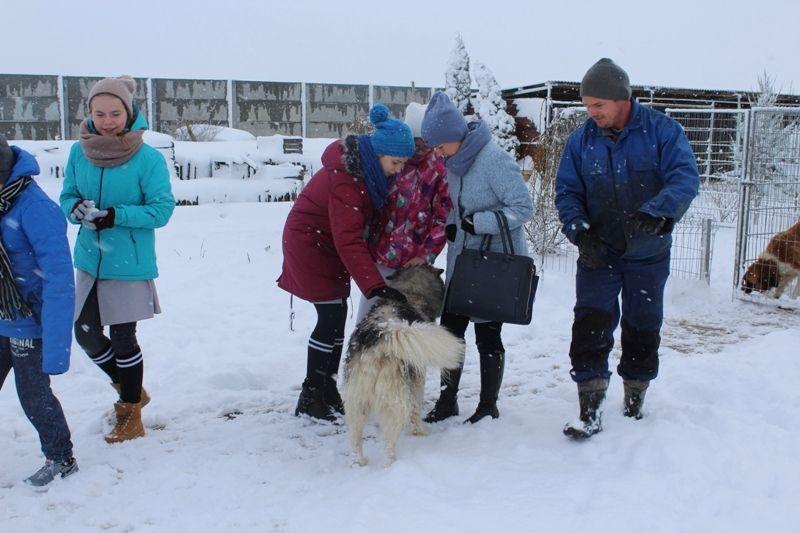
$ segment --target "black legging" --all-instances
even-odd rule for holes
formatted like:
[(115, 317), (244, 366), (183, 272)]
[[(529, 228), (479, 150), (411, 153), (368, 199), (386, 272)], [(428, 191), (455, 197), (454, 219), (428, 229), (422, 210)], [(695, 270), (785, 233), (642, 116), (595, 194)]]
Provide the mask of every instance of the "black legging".
[(88, 295), (80, 314), (74, 325), (75, 338), (78, 343), (95, 363), (108, 375), (114, 384), (119, 384), (121, 400), (125, 402), (136, 403), (140, 402), (143, 371), (143, 363), (136, 335), (136, 322), (110, 325), (110, 339), (104, 333), (104, 329), (101, 323), (96, 282)]
[[(479, 353), (484, 354), (489, 354), (504, 353), (504, 348), (501, 338), (501, 334), (503, 323), (499, 322), (481, 322), (474, 325), (476, 342)], [(466, 330), (470, 322), (469, 317), (449, 313), (445, 312), (441, 318), (441, 325), (448, 329), (452, 333), (463, 340), (465, 337)]]
[(314, 303), (318, 316), (316, 325), (309, 339), (306, 382), (309, 386), (316, 387), (324, 386), (326, 378), (335, 378), (338, 371), (343, 345), (344, 331), (347, 315), (347, 303), (344, 299), (340, 302), (332, 303)]

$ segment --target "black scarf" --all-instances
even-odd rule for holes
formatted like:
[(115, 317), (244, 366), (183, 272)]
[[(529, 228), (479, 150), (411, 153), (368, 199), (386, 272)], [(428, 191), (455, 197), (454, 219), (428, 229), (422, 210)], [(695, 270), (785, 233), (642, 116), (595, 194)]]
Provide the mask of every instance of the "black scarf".
[[(14, 320), (17, 316), (17, 311), (24, 317), (29, 317), (33, 315), (29, 305), (22, 297), (15, 282), (9, 258), (0, 239), (0, 319), (7, 320)], [(10, 210), (17, 197), (21, 194), (31, 181), (32, 177), (26, 176), (0, 189), (0, 219)]]

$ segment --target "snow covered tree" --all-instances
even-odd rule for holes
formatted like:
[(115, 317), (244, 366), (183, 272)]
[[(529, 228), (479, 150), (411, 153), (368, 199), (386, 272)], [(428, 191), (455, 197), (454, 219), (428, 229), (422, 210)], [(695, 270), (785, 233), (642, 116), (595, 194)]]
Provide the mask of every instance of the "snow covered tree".
[[(780, 111), (770, 110), (761, 110), (754, 116), (753, 125), (753, 141), (751, 145), (753, 166), (753, 178), (759, 180), (771, 180), (780, 179), (783, 174), (783, 169), (780, 163), (788, 154), (787, 143), (789, 136), (784, 123), (784, 115)], [(758, 92), (751, 102), (751, 107), (774, 108), (777, 104), (778, 91), (775, 84), (775, 79), (765, 71), (757, 78)]]
[(515, 134), (516, 127), (514, 119), (506, 111), (506, 104), (501, 95), (501, 91), (494, 76), (486, 66), (480, 63), (475, 63), (475, 77), (478, 93), (473, 103), (478, 114), (488, 125), (496, 142), (505, 150), (516, 157), (516, 151), (520, 144)]
[(445, 74), (445, 92), (462, 113), (467, 113), (470, 102), (471, 87), (471, 83), (469, 59), (464, 43), (460, 34), (456, 34), (456, 45), (451, 52), (448, 62)]

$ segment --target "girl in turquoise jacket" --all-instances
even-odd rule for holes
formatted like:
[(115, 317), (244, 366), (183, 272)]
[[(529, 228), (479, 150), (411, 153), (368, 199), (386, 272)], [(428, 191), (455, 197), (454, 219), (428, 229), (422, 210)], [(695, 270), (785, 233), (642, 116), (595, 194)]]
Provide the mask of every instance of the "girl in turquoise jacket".
[[(105, 438), (108, 443), (120, 442), (144, 435), (140, 409), (150, 401), (147, 393), (142, 389), (143, 359), (136, 337), (136, 323), (161, 312), (154, 282), (158, 274), (156, 259), (154, 229), (165, 226), (175, 207), (165, 160), (159, 152), (143, 143), (142, 136), (148, 125), (133, 103), (134, 81), (128, 77), (100, 79), (91, 89), (88, 101), (91, 115), (81, 125), (80, 142), (73, 145), (68, 161), (60, 203), (70, 222), (81, 225), (74, 249), (74, 262), (76, 269), (76, 320), (74, 326), (76, 340), (89, 356), (110, 378), (120, 397), (114, 406), (117, 420), (116, 426)], [(109, 326), (109, 337), (104, 334), (104, 326)]]

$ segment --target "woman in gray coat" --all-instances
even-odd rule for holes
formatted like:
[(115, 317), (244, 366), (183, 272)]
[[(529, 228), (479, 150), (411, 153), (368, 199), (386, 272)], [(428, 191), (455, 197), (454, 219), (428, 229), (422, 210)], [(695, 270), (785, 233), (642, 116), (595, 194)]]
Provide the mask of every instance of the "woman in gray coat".
[[(448, 240), (446, 282), (448, 286), (453, 274), (456, 258), (464, 248), (478, 248), (486, 234), (499, 237), (492, 239), (490, 250), (502, 252), (503, 248), (495, 212), (502, 211), (507, 218), (515, 253), (527, 256), (527, 246), (522, 226), (531, 218), (533, 211), (531, 196), (522, 178), (519, 166), (511, 156), (492, 140), (491, 132), (483, 120), (466, 120), (445, 93), (437, 92), (430, 101), (422, 125), (422, 135), (426, 143), (446, 158), (447, 178), (454, 208), (448, 221), (447, 232)], [(474, 423), (487, 416), (498, 418), (497, 401), (503, 373), (505, 352), (501, 338), (502, 323), (479, 321), (470, 317), (445, 312), (440, 323), (463, 340), (470, 321), (475, 322), (476, 345), (480, 356), (481, 390), (477, 411), (466, 421)], [(457, 394), (461, 373), (460, 369), (442, 372), (442, 392), (434, 407), (426, 417), (426, 422), (437, 422), (458, 414)]]

